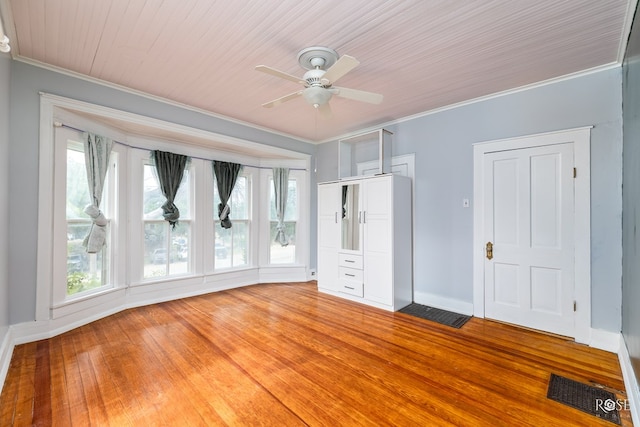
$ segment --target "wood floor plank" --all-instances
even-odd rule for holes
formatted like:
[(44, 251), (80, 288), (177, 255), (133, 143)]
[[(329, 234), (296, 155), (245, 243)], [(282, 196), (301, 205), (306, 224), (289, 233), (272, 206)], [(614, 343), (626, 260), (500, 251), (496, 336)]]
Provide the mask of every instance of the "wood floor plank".
[[(0, 426), (42, 425), (81, 426), (93, 425), (138, 426), (272, 425), (276, 426), (433, 425), (491, 426), (606, 425), (612, 424), (545, 398), (551, 372), (583, 382), (602, 385), (624, 400), (624, 385), (616, 355), (584, 346), (563, 338), (474, 318), (459, 330), (400, 313), (391, 313), (319, 293), (313, 283), (257, 285), (128, 310), (44, 341), (16, 346), (0, 400)], [(620, 411), (624, 427), (632, 425), (629, 412)]]

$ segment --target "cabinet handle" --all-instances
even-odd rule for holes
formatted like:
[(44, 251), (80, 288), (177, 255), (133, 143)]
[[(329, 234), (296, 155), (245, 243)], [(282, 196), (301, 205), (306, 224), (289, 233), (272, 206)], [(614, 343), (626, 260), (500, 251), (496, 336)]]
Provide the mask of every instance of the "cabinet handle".
[(355, 263), (355, 260), (353, 260), (345, 259), (344, 261), (348, 263)]
[(345, 276), (351, 277), (355, 277), (355, 275), (353, 274), (345, 273)]
[(335, 215), (335, 222), (337, 225), (338, 221), (338, 212), (335, 212), (334, 217)]
[(362, 217), (363, 219), (362, 221), (365, 225), (366, 223), (366, 211), (363, 211), (362, 213)]
[(354, 290), (355, 288), (354, 287), (344, 286), (346, 289)]
[(360, 210), (358, 213), (358, 223), (362, 223), (361, 219), (361, 215), (362, 213)]

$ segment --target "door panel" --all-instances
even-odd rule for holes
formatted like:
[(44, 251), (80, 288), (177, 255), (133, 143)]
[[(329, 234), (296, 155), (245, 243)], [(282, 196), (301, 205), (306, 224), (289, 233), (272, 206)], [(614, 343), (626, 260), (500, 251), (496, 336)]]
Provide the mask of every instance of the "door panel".
[(493, 188), (494, 199), (500, 202), (494, 205), (493, 230), (494, 228), (494, 244), (509, 245), (517, 245), (520, 233), (518, 231), (518, 217), (519, 195), (518, 180), (520, 167), (518, 163), (518, 159), (508, 158), (495, 161), (493, 165), (494, 169)]
[(493, 259), (485, 258), (485, 315), (491, 318), (564, 335), (574, 336), (573, 290), (574, 284), (573, 211), (574, 207), (573, 178), (573, 144), (569, 143), (484, 154), (484, 192), (485, 196), (484, 227), (485, 242), (493, 242)]
[(494, 263), (493, 267), (494, 273), (494, 290), (493, 301), (498, 304), (507, 305), (517, 307), (519, 303), (519, 286), (513, 284), (518, 284), (518, 266), (516, 265), (500, 263)]
[(531, 243), (533, 247), (559, 249), (561, 238), (559, 234), (561, 227), (560, 221), (561, 213), (561, 199), (559, 177), (559, 169), (561, 160), (559, 152), (545, 155), (531, 157)]
[(559, 303), (562, 298), (561, 290), (562, 288), (562, 271), (558, 269), (538, 267), (531, 267), (531, 307), (533, 311), (545, 312), (557, 315), (561, 315), (562, 308)]

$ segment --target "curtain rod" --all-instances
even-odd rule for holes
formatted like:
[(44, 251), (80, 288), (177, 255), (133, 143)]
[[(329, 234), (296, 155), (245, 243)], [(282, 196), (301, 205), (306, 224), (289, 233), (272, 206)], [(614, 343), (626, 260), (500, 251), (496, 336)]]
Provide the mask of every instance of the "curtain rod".
[[(58, 121), (53, 122), (54, 127), (63, 127), (77, 131), (83, 133), (88, 131), (77, 128), (63, 123)], [(145, 150), (153, 151), (146, 148), (136, 146), (126, 143), (119, 141), (114, 140), (114, 144), (115, 143), (125, 146), (129, 148)], [(247, 167), (259, 169), (274, 169), (271, 167), (248, 165), (243, 164), (242, 167)], [(187, 156), (194, 159), (209, 161), (214, 161), (215, 159), (199, 157), (195, 156)], [(302, 171), (307, 171), (307, 168), (288, 168), (289, 170)]]

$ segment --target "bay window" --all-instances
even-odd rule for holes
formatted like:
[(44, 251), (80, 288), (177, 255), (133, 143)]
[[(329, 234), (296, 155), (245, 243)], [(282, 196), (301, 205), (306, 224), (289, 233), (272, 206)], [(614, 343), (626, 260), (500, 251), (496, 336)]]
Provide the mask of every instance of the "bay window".
[[(132, 120), (142, 128), (154, 126), (186, 134), (185, 143), (127, 134), (119, 129), (72, 112), (75, 102), (44, 94), (40, 144), (38, 254), (36, 319), (79, 319), (113, 311), (119, 308), (271, 280), (286, 281), (305, 280), (308, 267), (308, 183), (306, 170), (292, 170), (288, 182), (288, 198), (284, 220), (288, 244), (284, 246), (273, 242), (278, 220), (274, 210), (271, 167), (308, 167), (307, 155), (243, 140), (243, 152), (232, 153), (240, 140), (136, 116)], [(95, 205), (87, 180), (82, 128), (114, 140), (99, 207), (106, 220), (106, 237), (104, 246), (93, 255), (82, 244), (94, 222), (84, 211), (87, 205)], [(150, 155), (155, 150), (184, 155), (192, 159), (186, 169), (174, 202), (181, 213), (175, 227), (164, 219), (162, 206), (165, 202)], [(217, 215), (220, 199), (211, 169), (211, 161), (218, 158), (243, 165), (229, 199), (231, 228), (223, 228)], [(105, 110), (105, 115), (113, 114), (112, 123), (130, 119), (128, 113)], [(216, 149), (200, 143), (207, 139), (216, 141)], [(101, 108), (93, 105), (95, 118)], [(195, 135), (198, 143), (187, 140)], [(55, 107), (60, 101), (66, 108)], [(252, 149), (256, 156), (246, 155)]]

